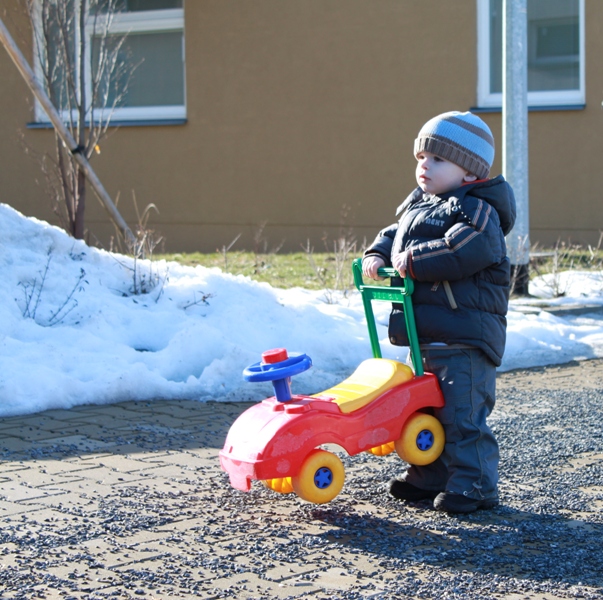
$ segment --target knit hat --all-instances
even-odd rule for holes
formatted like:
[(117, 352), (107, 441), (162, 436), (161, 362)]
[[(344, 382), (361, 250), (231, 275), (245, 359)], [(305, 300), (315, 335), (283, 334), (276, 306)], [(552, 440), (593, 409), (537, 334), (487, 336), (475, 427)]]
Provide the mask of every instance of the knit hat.
[(482, 119), (470, 112), (451, 111), (437, 116), (428, 121), (421, 129), (414, 145), (414, 152), (415, 156), (424, 151), (432, 153), (453, 163), (482, 179), (488, 176), (494, 157), (494, 140), (490, 129)]

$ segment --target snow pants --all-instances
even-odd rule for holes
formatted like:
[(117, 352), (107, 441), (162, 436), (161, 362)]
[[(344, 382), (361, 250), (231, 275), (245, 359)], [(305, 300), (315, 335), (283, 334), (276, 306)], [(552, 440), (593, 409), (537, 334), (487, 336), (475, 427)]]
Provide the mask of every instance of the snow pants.
[(411, 465), (403, 477), (408, 483), (425, 490), (444, 491), (459, 494), (475, 499), (497, 498), (499, 451), (497, 442), (486, 420), (493, 409), (495, 401), (496, 367), (481, 350), (474, 348), (454, 348), (443, 346), (422, 349), (424, 368), (437, 376), (445, 401), (445, 408), (435, 410), (435, 415), (444, 427), (446, 439), (443, 453), (435, 462), (425, 466)]

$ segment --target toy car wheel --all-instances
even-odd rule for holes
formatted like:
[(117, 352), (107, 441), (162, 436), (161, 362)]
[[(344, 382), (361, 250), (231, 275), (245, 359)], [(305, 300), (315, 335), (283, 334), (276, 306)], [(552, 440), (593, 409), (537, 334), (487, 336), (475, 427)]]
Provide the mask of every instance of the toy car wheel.
[(368, 449), (367, 452), (377, 456), (383, 456), (387, 455), (391, 453), (395, 450), (395, 442), (392, 441), (388, 443)]
[(268, 488), (278, 493), (284, 494), (288, 494), (294, 491), (292, 486), (291, 477), (285, 477), (283, 478), (278, 478), (263, 480), (263, 484)]
[(298, 475), (292, 478), (292, 485), (295, 492), (301, 499), (317, 504), (327, 503), (337, 496), (343, 487), (345, 472), (342, 462), (335, 454), (315, 448), (305, 459)]
[(400, 458), (410, 464), (422, 466), (434, 462), (441, 454), (444, 448), (445, 438), (444, 430), (440, 422), (433, 416), (423, 413), (414, 413), (404, 425), (401, 436), (395, 443), (395, 449)]

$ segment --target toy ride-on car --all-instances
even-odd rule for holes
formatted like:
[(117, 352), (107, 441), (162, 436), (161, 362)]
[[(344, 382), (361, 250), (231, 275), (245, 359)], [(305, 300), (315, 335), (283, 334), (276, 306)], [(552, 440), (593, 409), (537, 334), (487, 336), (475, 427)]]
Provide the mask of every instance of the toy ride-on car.
[[(411, 464), (422, 465), (429, 464), (438, 458), (444, 448), (444, 431), (438, 420), (429, 413), (430, 409), (444, 407), (444, 401), (436, 376), (423, 370), (411, 299), (413, 281), (406, 277), (402, 287), (384, 287), (363, 284), (361, 262), (358, 258), (353, 265), (355, 283), (362, 296), (374, 358), (363, 361), (351, 376), (332, 388), (310, 396), (291, 394), (290, 378), (312, 367), (311, 358), (304, 354), (288, 354), (284, 348), (263, 352), (262, 361), (245, 368), (243, 375), (250, 382), (272, 381), (276, 395), (254, 405), (241, 414), (230, 428), (223, 448), (219, 454), (222, 469), (228, 473), (231, 485), (237, 489), (249, 492), (252, 480), (259, 480), (272, 490), (282, 493), (294, 492), (304, 500), (319, 504), (329, 502), (341, 491), (344, 481), (344, 466), (337, 455), (322, 448), (325, 444), (338, 444), (351, 456), (366, 451), (381, 456), (395, 450), (402, 459)], [(371, 304), (373, 300), (402, 303), (410, 342), (411, 357), (414, 370), (400, 362), (382, 358)], [(390, 277), (397, 274), (393, 269), (379, 269), (379, 275)]]

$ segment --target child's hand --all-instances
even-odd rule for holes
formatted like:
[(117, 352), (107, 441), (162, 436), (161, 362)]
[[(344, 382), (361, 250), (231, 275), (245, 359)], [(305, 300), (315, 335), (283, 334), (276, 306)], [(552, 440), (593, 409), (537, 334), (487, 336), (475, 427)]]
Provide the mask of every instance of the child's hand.
[(397, 270), (401, 277), (405, 277), (407, 273), (409, 259), (409, 255), (408, 251), (404, 251), (400, 253), (393, 256), (392, 261), (393, 267)]
[(380, 268), (385, 266), (385, 261), (381, 257), (372, 255), (364, 258), (362, 262), (362, 271), (364, 276), (376, 280), (382, 280), (385, 279), (377, 275), (377, 270)]

